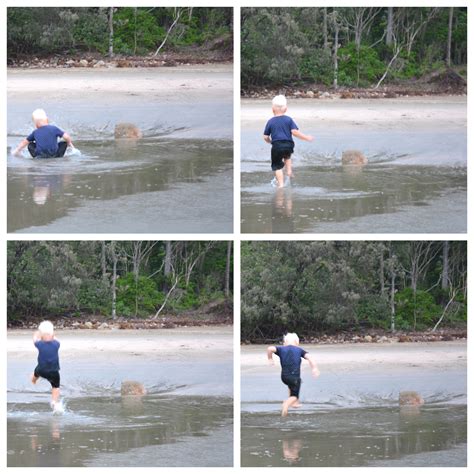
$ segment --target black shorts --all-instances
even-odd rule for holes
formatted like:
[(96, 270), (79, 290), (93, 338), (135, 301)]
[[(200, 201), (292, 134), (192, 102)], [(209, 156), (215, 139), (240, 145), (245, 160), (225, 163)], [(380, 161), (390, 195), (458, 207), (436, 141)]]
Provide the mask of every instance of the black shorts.
[(48, 155), (37, 155), (36, 150), (36, 143), (31, 141), (28, 145), (28, 150), (33, 158), (48, 158), (63, 157), (67, 149), (67, 143), (63, 141), (62, 141), (58, 143), (58, 149), (56, 153), (56, 154), (50, 156)]
[(60, 386), (60, 376), (59, 371), (44, 371), (36, 367), (34, 371), (34, 376), (43, 378), (49, 381), (53, 389), (54, 388), (59, 388)]
[(294, 151), (294, 142), (290, 141), (282, 141), (284, 140), (272, 143), (271, 156), (271, 166), (273, 171), (282, 169), (285, 165), (284, 160), (289, 159)]
[(299, 398), (299, 394), (301, 385), (301, 378), (296, 376), (286, 376), (282, 374), (281, 377), (282, 382), (286, 385), (287, 385), (290, 391), (290, 396), (295, 396), (293, 397)]

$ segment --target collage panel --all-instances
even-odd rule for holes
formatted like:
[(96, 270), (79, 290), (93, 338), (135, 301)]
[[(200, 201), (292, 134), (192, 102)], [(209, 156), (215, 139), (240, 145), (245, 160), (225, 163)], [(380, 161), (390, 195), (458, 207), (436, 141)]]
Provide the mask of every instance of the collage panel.
[(241, 467), (467, 467), (467, 241), (282, 241), (242, 241), (241, 250)]
[(241, 233), (345, 233), (467, 233), (467, 8), (415, 7), (244, 7), (241, 14)]
[(12, 241), (8, 242), (8, 284), (6, 404), (7, 428), (7, 467), (196, 467), (233, 466), (233, 243), (229, 241)]
[(8, 7), (7, 12), (8, 39), (7, 44), (7, 131), (8, 233), (232, 233), (233, 224), (233, 8), (181, 7)]

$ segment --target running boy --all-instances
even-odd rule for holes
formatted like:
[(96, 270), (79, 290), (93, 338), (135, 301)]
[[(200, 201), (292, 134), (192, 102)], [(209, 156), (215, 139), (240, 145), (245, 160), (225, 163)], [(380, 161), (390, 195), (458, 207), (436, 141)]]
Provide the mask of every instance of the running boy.
[[(17, 156), (27, 146), (28, 150), (33, 158), (42, 158), (63, 157), (66, 151), (67, 147), (73, 147), (71, 137), (65, 132), (54, 125), (49, 125), (47, 115), (43, 109), (36, 109), (32, 114), (32, 118), (36, 128), (29, 136), (24, 139), (12, 153)], [(57, 141), (62, 138), (64, 141)]]
[(284, 179), (283, 168), (286, 168), (287, 176), (292, 177), (292, 169), (291, 156), (294, 151), (294, 145), (293, 136), (306, 141), (312, 141), (314, 137), (306, 135), (299, 131), (298, 127), (291, 117), (285, 115), (287, 108), (286, 96), (280, 95), (273, 97), (272, 104), (272, 109), (274, 116), (266, 124), (264, 132), (264, 140), (268, 143), (272, 145), (271, 154), (271, 166), (276, 178), (278, 187), (284, 187)]
[(49, 321), (43, 321), (39, 326), (37, 331), (33, 334), (33, 340), (34, 344), (38, 350), (38, 364), (35, 369), (31, 379), (32, 383), (36, 384), (37, 380), (41, 377), (49, 381), (52, 387), (51, 396), (51, 406), (55, 412), (60, 406), (60, 390), (59, 357), (58, 352), (60, 347), (60, 343), (54, 336), (54, 329), (53, 324)]
[(269, 346), (267, 349), (267, 357), (270, 364), (274, 365), (273, 354), (279, 356), (282, 369), (281, 375), (281, 379), (284, 384), (288, 386), (289, 390), (289, 398), (283, 402), (281, 414), (283, 417), (287, 416), (289, 407), (297, 407), (301, 406), (299, 402), (299, 395), (301, 383), (300, 369), (301, 363), (301, 359), (307, 360), (311, 367), (313, 376), (318, 377), (320, 373), (314, 360), (306, 351), (299, 347), (299, 339), (296, 333), (289, 333), (284, 336), (284, 346)]

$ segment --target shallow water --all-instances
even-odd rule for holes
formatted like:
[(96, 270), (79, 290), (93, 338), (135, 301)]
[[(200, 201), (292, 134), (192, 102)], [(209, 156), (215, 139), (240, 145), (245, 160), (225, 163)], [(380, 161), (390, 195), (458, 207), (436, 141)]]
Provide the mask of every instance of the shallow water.
[(59, 159), (37, 160), (8, 156), (8, 232), (37, 232), (230, 232), (232, 227), (232, 147), (229, 141), (210, 141), (187, 139), (158, 139), (154, 138), (130, 144), (108, 141), (77, 142), (76, 146), (81, 150), (81, 155)]
[[(232, 71), (228, 68), (211, 71), (181, 68), (174, 70), (72, 71), (35, 71), (42, 94), (40, 104), (47, 112), (51, 121), (69, 133), (82, 155), (63, 159), (33, 160), (27, 156), (18, 159), (7, 152), (8, 180), (8, 232), (24, 232), (79, 233), (83, 232), (118, 233), (217, 233), (232, 232), (233, 217), (233, 118)], [(10, 71), (9, 76), (8, 95), (7, 145), (11, 150), (32, 130), (31, 111), (39, 100), (31, 91), (33, 76), (29, 71)], [(114, 126), (120, 122), (132, 122), (142, 130), (144, 138), (138, 142), (114, 140)], [(57, 74), (58, 88), (51, 89), (51, 74)]]
[[(232, 465), (232, 437), (228, 435), (226, 447), (216, 454), (214, 447), (214, 432), (232, 431), (232, 401), (227, 398), (207, 397), (168, 396), (152, 394), (137, 400), (132, 397), (128, 400), (118, 396), (85, 397), (68, 400), (65, 413), (61, 416), (53, 416), (46, 403), (14, 403), (8, 405), (7, 435), (8, 439), (8, 466), (108, 466), (108, 453), (123, 454), (136, 466), (160, 466), (175, 465), (178, 457), (178, 464), (183, 466)], [(200, 455), (198, 463), (191, 455), (184, 456), (178, 446), (184, 440), (192, 444), (193, 437), (197, 439), (200, 446)], [(166, 459), (160, 455), (160, 446), (177, 443), (174, 456)], [(145, 447), (154, 454), (145, 458), (134, 456), (134, 450)]]
[[(61, 394), (66, 410), (63, 416), (54, 416), (49, 405), (51, 386), (42, 378), (33, 386), (29, 378), (35, 365), (37, 353), (31, 342), (31, 335), (24, 330), (9, 334), (7, 365), (7, 408), (8, 466), (232, 466), (233, 446), (233, 367), (231, 351), (220, 349), (223, 344), (228, 345), (232, 339), (232, 328), (192, 328), (188, 330), (99, 332), (95, 331), (60, 331)], [(144, 384), (147, 394), (141, 398), (119, 396), (123, 380), (134, 380)], [(197, 338), (201, 340), (200, 351), (190, 348)]]
[[(241, 136), (241, 230), (248, 233), (339, 232), (431, 232), (443, 232), (447, 228), (456, 233), (466, 231), (467, 209), (467, 136), (465, 124), (460, 118), (465, 112), (465, 103), (442, 104), (448, 113), (443, 123), (417, 121), (413, 116), (409, 121), (383, 122), (383, 114), (369, 123), (357, 122), (357, 115), (369, 112), (357, 103), (315, 105), (310, 103), (296, 106), (295, 117), (307, 107), (314, 107), (314, 115), (302, 121), (306, 132), (316, 137), (313, 143), (297, 141), (293, 161), (294, 177), (289, 188), (278, 190), (271, 186), (272, 172), (270, 168), (270, 146), (263, 142), (261, 132), (264, 124), (265, 104), (248, 104), (251, 114), (262, 114), (262, 121), (249, 120), (243, 122)], [(328, 107), (329, 112), (354, 105), (357, 110), (347, 114), (346, 123), (331, 126), (317, 115), (318, 107)], [(359, 149), (367, 156), (369, 163), (366, 167), (343, 167), (340, 160), (343, 150)], [(369, 106), (380, 112), (384, 107), (402, 109), (403, 103), (387, 104), (380, 102)], [(431, 108), (439, 106), (428, 103), (419, 103), (418, 108), (429, 117)], [(457, 121), (450, 122), (449, 113), (455, 115)]]
[(296, 170), (297, 176), (291, 180), (291, 186), (279, 190), (271, 186), (268, 173), (257, 172), (244, 175), (241, 196), (241, 224), (243, 232), (256, 233), (331, 232), (441, 232), (447, 228), (452, 232), (465, 232), (467, 211), (466, 202), (467, 174), (465, 169), (411, 166), (393, 166), (371, 165), (362, 170), (348, 170), (341, 167), (329, 167), (307, 166)]
[[(287, 389), (280, 381), (280, 367), (243, 366), (241, 374), (241, 458), (243, 466), (411, 466), (465, 466), (467, 457), (467, 371), (465, 367), (466, 353), (457, 345), (438, 347), (404, 346), (405, 356), (414, 350), (412, 362), (397, 363), (392, 354), (390, 364), (381, 363), (376, 358), (377, 348), (371, 347), (367, 354), (367, 361), (358, 368), (341, 363), (326, 367), (321, 363), (321, 376), (312, 378), (306, 364), (302, 369), (301, 408), (291, 409), (287, 418), (280, 418), (281, 402), (289, 395)], [(417, 391), (426, 402), (422, 407), (400, 410), (398, 400), (400, 391)], [(420, 350), (428, 353), (427, 357), (436, 361), (427, 366), (418, 364), (415, 353)], [(396, 347), (390, 346), (379, 349), (389, 356)], [(357, 348), (352, 348), (355, 360), (362, 363)], [(328, 348), (326, 356), (334, 352), (342, 348)], [(245, 355), (250, 356), (256, 348), (245, 349)], [(451, 361), (449, 366), (442, 364), (445, 359)]]
[[(320, 466), (339, 467), (376, 465), (381, 466), (467, 466), (467, 407), (454, 405), (436, 406), (425, 405), (417, 412), (402, 412), (394, 407), (345, 409), (335, 410), (319, 409), (311, 413), (291, 413), (288, 418), (282, 419), (279, 414), (245, 413), (242, 417), (242, 447), (241, 462), (242, 466), (298, 466), (313, 467)], [(436, 457), (432, 457), (432, 453), (441, 453)]]

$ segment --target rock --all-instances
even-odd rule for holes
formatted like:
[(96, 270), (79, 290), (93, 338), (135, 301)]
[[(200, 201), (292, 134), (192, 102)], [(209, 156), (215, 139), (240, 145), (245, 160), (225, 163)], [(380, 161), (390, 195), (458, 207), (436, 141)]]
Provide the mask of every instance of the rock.
[(423, 399), (417, 392), (413, 391), (401, 391), (399, 394), (399, 404), (401, 407), (404, 406), (419, 406), (424, 404), (424, 400)]
[(387, 342), (389, 341), (388, 337), (384, 336), (383, 336), (379, 338), (377, 342), (382, 343)]
[(332, 95), (328, 92), (327, 91), (323, 92), (320, 96), (320, 97), (325, 98), (330, 98), (331, 96)]
[(100, 60), (96, 62), (93, 67), (96, 68), (103, 67), (105, 66), (105, 62), (102, 60)]
[(354, 98), (354, 94), (352, 92), (348, 91), (344, 91), (340, 94), (340, 98), (343, 99), (350, 99)]
[(89, 321), (88, 321), (84, 323), (84, 326), (88, 329), (92, 329), (93, 327), (93, 323)]
[(402, 343), (405, 342), (411, 342), (411, 338), (409, 336), (405, 335), (401, 335), (400, 337), (399, 335), (398, 342)]
[(88, 61), (85, 59), (81, 59), (79, 62), (79, 66), (82, 67), (87, 67), (88, 65)]
[(315, 95), (313, 91), (310, 90), (306, 92), (306, 96), (309, 98), (314, 98)]
[(106, 323), (104, 322), (98, 326), (98, 329), (108, 329), (109, 327), (110, 326)]
[(142, 396), (146, 394), (146, 390), (143, 385), (139, 382), (135, 381), (123, 381), (121, 385), (121, 395), (124, 396)]
[(368, 343), (372, 342), (372, 337), (370, 335), (366, 335), (364, 338), (364, 342), (370, 342)]
[(343, 152), (342, 157), (342, 164), (345, 165), (359, 165), (357, 166), (365, 165), (369, 162), (363, 153), (357, 150), (347, 150)]
[(130, 123), (116, 123), (114, 131), (114, 135), (115, 139), (139, 139), (143, 137), (142, 132), (134, 124)]
[(71, 59), (70, 59), (68, 60), (67, 60), (65, 64), (68, 65), (72, 66), (73, 65), (75, 64), (75, 61)]

